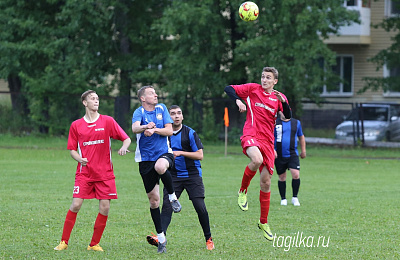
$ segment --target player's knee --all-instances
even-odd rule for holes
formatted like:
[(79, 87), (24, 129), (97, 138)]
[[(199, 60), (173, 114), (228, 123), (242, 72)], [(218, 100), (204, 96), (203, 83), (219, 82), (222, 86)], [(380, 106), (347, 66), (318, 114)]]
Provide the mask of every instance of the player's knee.
[(99, 213), (105, 216), (108, 216), (110, 208), (111, 207), (107, 207), (105, 208), (101, 208), (99, 209)]
[(194, 198), (196, 199), (192, 199), (192, 202), (195, 209), (198, 215), (199, 214), (208, 214), (205, 203), (204, 204), (204, 199), (200, 198)]
[(160, 200), (155, 199), (151, 199), (149, 200), (150, 206), (150, 208), (154, 209), (159, 207)]
[(110, 208), (109, 204), (108, 206), (106, 205), (100, 205), (99, 210), (100, 213), (104, 215), (108, 215)]
[(299, 174), (300, 174), (298, 170), (291, 170), (292, 178), (295, 179), (299, 179)]
[(270, 180), (261, 180), (260, 182), (260, 186), (261, 190), (265, 191), (269, 191), (270, 190), (271, 182)]
[(166, 166), (160, 164), (156, 164), (154, 168), (155, 168), (156, 172), (160, 175), (164, 174), (166, 172), (167, 168), (168, 167), (164, 167)]
[(70, 207), (70, 209), (71, 211), (76, 213), (79, 212), (80, 209), (82, 205), (82, 203), (75, 201), (73, 201)]
[(263, 163), (263, 159), (261, 158), (253, 158), (251, 162), (252, 163), (254, 168), (258, 169), (262, 164)]

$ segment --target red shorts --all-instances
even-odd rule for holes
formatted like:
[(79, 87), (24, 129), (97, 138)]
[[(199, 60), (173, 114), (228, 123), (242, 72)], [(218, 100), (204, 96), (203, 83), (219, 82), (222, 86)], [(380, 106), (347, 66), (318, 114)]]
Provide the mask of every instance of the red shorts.
[(75, 183), (73, 193), (73, 198), (91, 199), (95, 198), (100, 200), (107, 199), (117, 199), (117, 193), (116, 188), (115, 179), (112, 179), (104, 181), (99, 181), (91, 182), (84, 178), (75, 178)]
[(258, 147), (263, 157), (263, 162), (259, 169), (260, 173), (265, 165), (266, 169), (267, 167), (268, 172), (272, 175), (274, 171), (274, 162), (275, 158), (274, 147), (274, 143), (271, 141), (265, 141), (261, 142), (259, 141), (255, 138), (251, 136), (243, 136), (241, 140), (241, 145), (243, 149), (243, 153), (247, 156), (247, 152), (246, 151), (248, 147), (254, 146)]

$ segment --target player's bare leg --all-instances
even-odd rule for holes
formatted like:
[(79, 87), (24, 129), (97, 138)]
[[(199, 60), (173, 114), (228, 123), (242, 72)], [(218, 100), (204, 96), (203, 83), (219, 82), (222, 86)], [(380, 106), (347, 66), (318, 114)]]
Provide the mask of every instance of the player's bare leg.
[(262, 155), (260, 151), (257, 146), (253, 146), (247, 148), (246, 152), (251, 161), (250, 162), (247, 166), (244, 172), (242, 180), (241, 187), (238, 193), (238, 204), (241, 210), (246, 211), (248, 210), (247, 193), (247, 189), (252, 179), (255, 175), (257, 171), (257, 169), (261, 166), (263, 159)]

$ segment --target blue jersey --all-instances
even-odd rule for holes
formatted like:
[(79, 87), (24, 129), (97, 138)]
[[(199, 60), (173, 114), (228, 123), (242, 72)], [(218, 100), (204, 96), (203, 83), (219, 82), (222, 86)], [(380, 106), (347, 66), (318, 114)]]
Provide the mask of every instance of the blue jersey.
[[(170, 137), (172, 150), (175, 151), (180, 151), (195, 152), (199, 150), (199, 149), (203, 149), (203, 145), (199, 137), (195, 131), (186, 125), (182, 125), (182, 128), (176, 133), (175, 133)], [(182, 156), (176, 157), (172, 174), (180, 178), (183, 178), (191, 176), (202, 176), (202, 172), (200, 160), (195, 160)]]
[(274, 145), (276, 150), (278, 154), (278, 158), (294, 156), (298, 156), (297, 143), (298, 145), (298, 137), (303, 136), (303, 134), (300, 121), (296, 119), (292, 118), (288, 122), (283, 121), (278, 117), (276, 121), (275, 132), (274, 130), (275, 140)]
[[(172, 153), (169, 142), (168, 137), (157, 134), (153, 134), (152, 136), (146, 137), (143, 132), (136, 135), (137, 145), (135, 155), (135, 162), (150, 161), (155, 161), (163, 154), (168, 153)], [(173, 122), (165, 105), (160, 103), (156, 105), (154, 111), (147, 111), (141, 106), (133, 112), (132, 123), (140, 121), (140, 125), (146, 125), (151, 122), (153, 122), (156, 124), (156, 128), (164, 128), (166, 124)]]

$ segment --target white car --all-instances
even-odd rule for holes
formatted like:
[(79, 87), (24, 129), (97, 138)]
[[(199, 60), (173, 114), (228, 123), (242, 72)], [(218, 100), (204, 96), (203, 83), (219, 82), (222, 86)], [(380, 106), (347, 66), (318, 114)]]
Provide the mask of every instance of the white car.
[[(400, 141), (400, 120), (399, 116), (400, 112), (400, 105), (398, 104), (365, 103), (358, 108), (353, 109), (343, 122), (336, 127), (335, 136), (336, 139), (348, 140), (361, 139), (362, 130), (364, 130), (364, 141)], [(356, 137), (358, 132), (358, 138)]]

